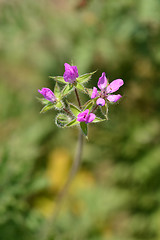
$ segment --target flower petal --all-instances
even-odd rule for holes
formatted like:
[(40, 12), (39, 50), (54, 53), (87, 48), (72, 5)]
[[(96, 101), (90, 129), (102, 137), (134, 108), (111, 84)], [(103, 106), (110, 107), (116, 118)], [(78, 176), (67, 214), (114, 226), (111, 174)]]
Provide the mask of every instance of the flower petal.
[(98, 105), (104, 106), (105, 104), (105, 100), (102, 98), (98, 98), (96, 102), (97, 106)]
[(44, 98), (48, 100), (48, 101), (55, 102), (56, 100), (56, 98), (53, 92), (48, 88), (42, 88), (40, 91), (38, 88), (38, 92), (44, 96)]
[(96, 115), (92, 113), (90, 113), (86, 121), (86, 123), (89, 123), (93, 121), (96, 117)]
[(77, 121), (81, 122), (85, 122), (87, 118), (89, 113), (89, 109), (86, 109), (85, 111), (78, 114), (77, 117)]
[(77, 66), (72, 66), (67, 63), (64, 64), (65, 68), (65, 71), (63, 76), (65, 81), (71, 83), (75, 82), (79, 75), (78, 72)]
[(113, 81), (108, 85), (106, 93), (107, 92), (108, 93), (112, 93), (118, 90), (124, 83), (122, 79), (117, 79)]
[(93, 93), (92, 91), (91, 99), (92, 99), (98, 96), (98, 92), (96, 87), (93, 87)]
[(108, 82), (106, 77), (105, 72), (103, 72), (101, 78), (100, 76), (97, 86), (98, 84), (99, 89), (101, 89), (102, 90), (106, 88)]
[(116, 102), (122, 97), (119, 93), (118, 95), (110, 95), (106, 98), (111, 102)]

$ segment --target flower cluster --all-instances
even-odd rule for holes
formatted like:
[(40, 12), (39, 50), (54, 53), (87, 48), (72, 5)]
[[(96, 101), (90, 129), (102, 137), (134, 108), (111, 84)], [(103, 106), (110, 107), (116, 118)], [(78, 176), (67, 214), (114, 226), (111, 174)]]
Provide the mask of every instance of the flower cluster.
[[(38, 99), (45, 105), (40, 112), (45, 112), (53, 108), (61, 112), (56, 116), (56, 124), (60, 127), (70, 127), (74, 125), (79, 125), (84, 135), (87, 136), (88, 133), (87, 128), (88, 123), (95, 122), (99, 122), (107, 120), (108, 106), (107, 102), (117, 102), (122, 96), (119, 94), (111, 94), (118, 90), (124, 83), (122, 79), (117, 79), (113, 81), (109, 84), (104, 71), (99, 79), (97, 85), (99, 90), (95, 87), (93, 87), (93, 90), (84, 87), (84, 84), (89, 81), (92, 76), (95, 72), (89, 73), (79, 76), (77, 66), (72, 66), (65, 62), (65, 71), (63, 76), (50, 77), (56, 81), (53, 93), (49, 88), (43, 88), (37, 91), (45, 97)], [(67, 95), (71, 93), (74, 90), (78, 103), (78, 107), (71, 103), (66, 100)], [(78, 91), (81, 91), (89, 96), (89, 100), (85, 104), (81, 105), (81, 101), (79, 96)], [(93, 113), (96, 112), (97, 108), (101, 109), (104, 116), (103, 118), (98, 117)], [(57, 83), (65, 84), (65, 86), (61, 89)]]

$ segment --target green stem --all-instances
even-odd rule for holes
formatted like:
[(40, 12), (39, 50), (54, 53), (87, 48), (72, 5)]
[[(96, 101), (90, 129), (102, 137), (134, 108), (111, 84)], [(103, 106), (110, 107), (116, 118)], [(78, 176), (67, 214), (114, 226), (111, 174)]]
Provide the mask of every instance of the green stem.
[(75, 89), (75, 93), (78, 103), (80, 110), (81, 108), (81, 104), (78, 92), (76, 88)]
[(82, 152), (83, 144), (83, 135), (80, 129), (78, 142), (77, 149), (74, 161), (71, 169), (67, 180), (65, 184), (62, 189), (58, 195), (56, 200), (57, 204), (56, 207), (53, 212), (52, 216), (46, 224), (42, 230), (44, 232), (41, 232), (39, 239), (44, 240), (50, 239), (49, 238), (50, 236), (54, 226), (54, 223), (58, 216), (60, 212), (62, 205), (63, 202), (67, 195), (72, 182), (79, 168), (81, 161)]

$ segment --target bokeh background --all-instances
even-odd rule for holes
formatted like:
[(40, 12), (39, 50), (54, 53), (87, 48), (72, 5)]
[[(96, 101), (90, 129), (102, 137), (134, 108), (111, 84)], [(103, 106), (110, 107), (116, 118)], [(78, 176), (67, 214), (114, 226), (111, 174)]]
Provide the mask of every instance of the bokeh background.
[(53, 89), (54, 83), (48, 76), (62, 75), (64, 71), (64, 62), (73, 63), (78, 66), (80, 74), (98, 70), (88, 85), (90, 87), (94, 86), (104, 70), (110, 81), (121, 77), (126, 83), (119, 91), (124, 97), (119, 103), (109, 106), (109, 119), (106, 123), (91, 124), (89, 134), (89, 141), (85, 143), (82, 165), (75, 179), (59, 216), (51, 230), (51, 237), (47, 240), (160, 240), (160, 234), (160, 70), (160, 0), (75, 0), (71, 1), (59, 0), (0, 0), (0, 7), (0, 240), (31, 240), (40, 238), (36, 237), (47, 220), (51, 216), (55, 206), (55, 200), (66, 179), (73, 160), (78, 132), (77, 128), (65, 129), (58, 129), (54, 121), (56, 114), (53, 110), (45, 114), (39, 114), (42, 105), (36, 99), (38, 95), (37, 89), (48, 87)]

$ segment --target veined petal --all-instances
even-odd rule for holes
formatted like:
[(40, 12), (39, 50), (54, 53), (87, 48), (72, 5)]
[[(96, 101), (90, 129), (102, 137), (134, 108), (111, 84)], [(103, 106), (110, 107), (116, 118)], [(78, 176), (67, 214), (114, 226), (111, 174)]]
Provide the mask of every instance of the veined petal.
[(65, 68), (65, 71), (63, 76), (65, 81), (65, 82), (74, 83), (78, 77), (79, 76), (77, 66), (72, 66), (67, 63), (64, 64)]
[(77, 117), (77, 121), (82, 122), (86, 122), (87, 118), (88, 118), (89, 110), (90, 109), (87, 109), (83, 112), (78, 114)]
[(96, 117), (96, 115), (92, 113), (91, 112), (88, 116), (87, 121), (86, 119), (86, 123), (89, 123), (93, 121)]
[(96, 102), (97, 106), (98, 105), (104, 106), (105, 104), (105, 100), (102, 98), (98, 98)]
[(118, 95), (111, 95), (107, 96), (107, 99), (111, 102), (116, 102), (122, 97), (119, 93)]
[(44, 98), (51, 102), (55, 102), (56, 100), (56, 98), (53, 92), (48, 88), (43, 88), (40, 90), (37, 91), (44, 96)]
[(104, 90), (106, 87), (108, 82), (106, 77), (105, 72), (103, 72), (101, 78), (100, 76), (97, 86), (98, 84), (99, 89)]
[(105, 92), (109, 93), (112, 93), (118, 90), (124, 83), (122, 79), (117, 79), (113, 81), (107, 86), (107, 91)]
[(91, 99), (92, 99), (98, 96), (98, 92), (96, 87), (93, 87), (93, 93), (92, 91)]

